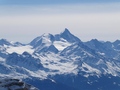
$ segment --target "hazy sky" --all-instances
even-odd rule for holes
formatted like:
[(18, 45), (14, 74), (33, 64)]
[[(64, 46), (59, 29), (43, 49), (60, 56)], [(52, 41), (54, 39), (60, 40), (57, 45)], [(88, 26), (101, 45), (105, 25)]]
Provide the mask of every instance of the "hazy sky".
[(49, 33), (56, 34), (60, 33), (64, 31), (64, 28), (69, 28), (70, 32), (77, 36), (83, 41), (87, 41), (95, 38), (99, 40), (110, 41), (115, 41), (116, 39), (120, 39), (120, 0), (58, 0), (8, 0), (0, 0), (0, 38), (4, 38), (10, 41), (18, 41), (24, 43), (28, 43), (33, 39), (38, 36), (42, 35), (44, 33)]

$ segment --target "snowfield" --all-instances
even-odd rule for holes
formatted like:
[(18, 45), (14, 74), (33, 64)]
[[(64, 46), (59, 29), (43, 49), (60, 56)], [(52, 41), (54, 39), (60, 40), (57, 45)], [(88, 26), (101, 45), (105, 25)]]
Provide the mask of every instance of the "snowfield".
[(27, 46), (23, 46), (13, 47), (14, 46), (7, 47), (6, 53), (7, 52), (11, 54), (11, 53), (15, 52), (19, 54), (21, 54), (26, 51), (27, 52), (31, 54), (34, 52), (34, 49), (32, 49), (33, 47), (29, 45), (25, 45)]

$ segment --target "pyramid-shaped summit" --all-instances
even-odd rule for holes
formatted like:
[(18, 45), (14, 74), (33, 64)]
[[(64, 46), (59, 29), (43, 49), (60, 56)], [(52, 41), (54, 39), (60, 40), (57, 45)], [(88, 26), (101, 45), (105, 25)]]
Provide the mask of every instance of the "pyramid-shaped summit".
[(72, 34), (71, 33), (66, 27), (64, 31), (64, 33), (63, 31), (60, 35), (61, 38), (63, 38), (69, 42), (72, 43), (81, 41), (81, 40)]
[(70, 32), (66, 27), (64, 31), (62, 34), (72, 34)]

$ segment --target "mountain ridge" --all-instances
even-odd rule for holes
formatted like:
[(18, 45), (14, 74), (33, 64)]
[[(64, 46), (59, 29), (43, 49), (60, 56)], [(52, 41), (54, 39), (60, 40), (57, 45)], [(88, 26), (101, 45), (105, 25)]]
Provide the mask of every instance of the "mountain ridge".
[[(111, 77), (112, 81), (110, 79), (111, 85), (115, 86), (116, 90), (120, 90), (120, 84), (119, 80), (120, 76), (120, 45), (120, 40), (116, 40), (115, 42), (102, 42), (96, 39), (92, 39), (91, 41), (84, 42), (79, 39), (79, 38), (75, 36), (66, 28), (65, 29), (62, 33), (53, 35), (51, 34), (44, 34), (35, 38), (31, 42), (27, 44), (23, 44), (18, 42), (12, 43), (8, 41), (5, 39), (1, 39), (0, 42), (0, 75), (1, 79), (3, 77), (16, 78), (25, 80), (34, 84), (41, 90), (38, 84), (37, 86), (37, 84), (40, 81), (43, 86), (43, 82), (46, 86), (48, 84), (53, 85), (52, 89), (46, 89), (49, 90), (55, 90), (59, 88), (60, 86), (64, 86), (64, 88), (70, 88), (68, 89), (73, 88), (73, 90), (88, 90), (88, 89), (83, 86), (86, 85), (90, 88), (90, 90), (106, 90), (105, 86), (103, 84), (103, 89), (101, 89), (102, 85), (101, 82), (102, 84), (101, 78), (102, 80), (106, 79), (108, 82)], [(97, 82), (101, 86), (97, 88), (97, 87), (93, 88), (90, 86), (94, 86)], [(80, 86), (76, 83), (80, 83), (81, 85)], [(118, 80), (114, 81), (117, 77)], [(34, 79), (38, 81), (38, 82), (35, 82)], [(71, 88), (71, 83), (73, 86)], [(80, 80), (81, 77), (81, 82)], [(55, 84), (55, 89), (54, 87)]]

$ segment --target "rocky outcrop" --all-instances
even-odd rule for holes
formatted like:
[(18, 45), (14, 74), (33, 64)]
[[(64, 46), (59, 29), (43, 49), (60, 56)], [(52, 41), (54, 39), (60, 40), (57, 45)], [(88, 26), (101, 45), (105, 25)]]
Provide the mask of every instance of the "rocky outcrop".
[(0, 79), (0, 90), (40, 90), (36, 88), (31, 85), (28, 84), (20, 80), (16, 79)]

